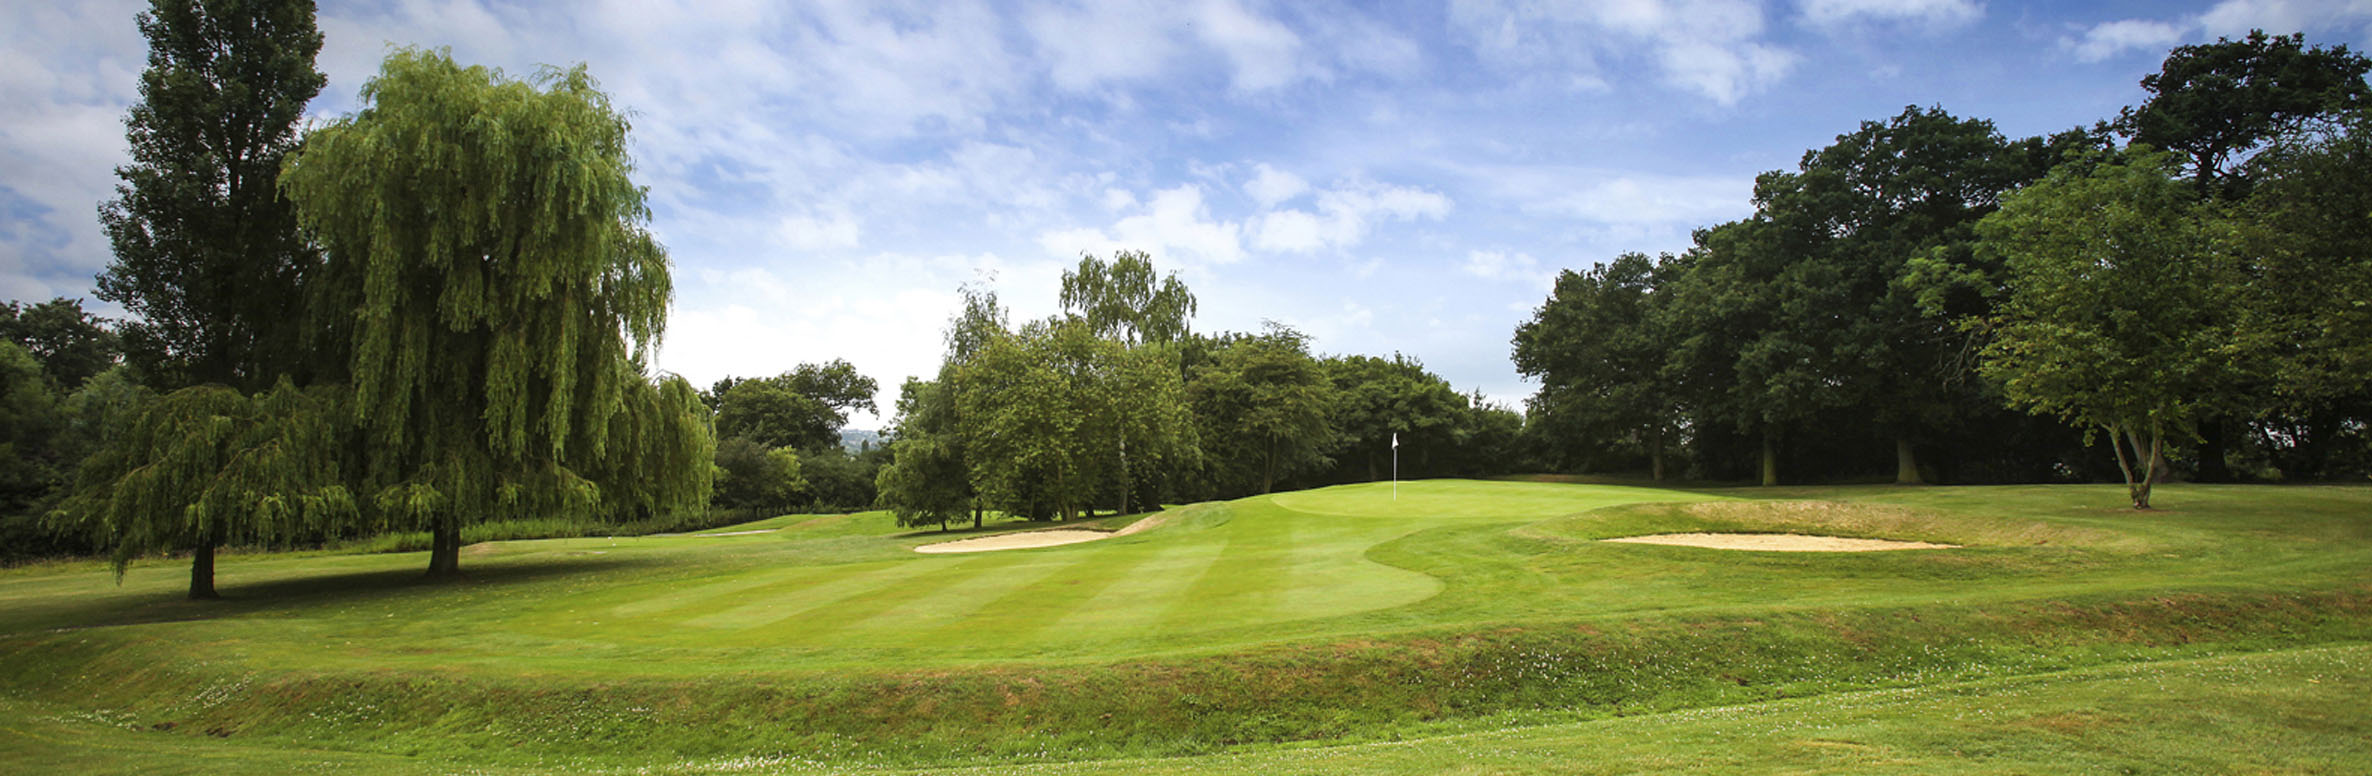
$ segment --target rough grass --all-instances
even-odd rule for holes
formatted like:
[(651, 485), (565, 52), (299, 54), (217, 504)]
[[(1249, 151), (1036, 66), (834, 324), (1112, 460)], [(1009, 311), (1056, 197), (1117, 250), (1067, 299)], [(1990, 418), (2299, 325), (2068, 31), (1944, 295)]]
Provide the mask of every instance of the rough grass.
[[(786, 516), (696, 535), (488, 543), (472, 547), (461, 585), (419, 583), (417, 555), (236, 556), (222, 568), (223, 603), (178, 600), (179, 566), (139, 566), (117, 589), (103, 569), (64, 565), (0, 573), (0, 758), (119, 772), (204, 763), (270, 772), (317, 761), (368, 771), (433, 767), (699, 770), (965, 766), (1112, 760), (1047, 768), (1531, 772), (1605, 748), (1607, 770), (1938, 769), (1946, 744), (1977, 746), (2019, 729), (1938, 716), (1954, 692), (2021, 705), (2065, 746), (2009, 747), (1998, 763), (1940, 770), (2027, 772), (2106, 762), (2152, 769), (2364, 769), (2361, 735), (2367, 713), (2351, 706), (2303, 728), (2298, 708), (2323, 690), (2278, 697), (2217, 684), (2243, 664), (2285, 681), (2363, 662), (2372, 633), (2372, 488), (2170, 487), (2155, 514), (2120, 509), (2116, 487), (1866, 488), (1681, 492), (1582, 484), (1450, 482), (1337, 488), (1173, 509), (1156, 530), (1082, 545), (963, 556), (921, 556), (910, 549), (951, 534), (897, 529), (885, 515)], [(1593, 538), (1691, 530), (1751, 530), (1948, 541), (1968, 549), (1906, 553), (1765, 553), (1600, 543)], [(2086, 743), (2172, 741), (2213, 729), (2281, 741), (2322, 760), (2208, 753), (2083, 760), (2056, 755)], [(2229, 708), (2098, 712), (2087, 693), (2137, 680), (2147, 665)], [(1755, 733), (1776, 707), (1863, 732), (1834, 746)], [(1749, 751), (1721, 756), (1702, 743), (1742, 735)], [(1610, 742), (1622, 728), (1670, 745)], [(1834, 698), (1867, 698), (1851, 714), (1819, 704)], [(1493, 741), (1482, 760), (1458, 742)]]

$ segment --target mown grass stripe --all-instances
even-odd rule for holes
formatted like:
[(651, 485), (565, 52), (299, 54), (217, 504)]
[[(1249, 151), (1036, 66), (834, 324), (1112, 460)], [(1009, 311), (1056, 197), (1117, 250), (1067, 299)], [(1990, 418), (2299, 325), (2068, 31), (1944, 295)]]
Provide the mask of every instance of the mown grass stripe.
[(681, 621), (684, 625), (719, 628), (750, 628), (762, 626), (886, 588), (894, 589), (910, 578), (930, 575), (976, 562), (973, 558), (950, 561), (919, 559), (849, 567), (834, 567), (841, 575), (819, 581), (802, 576), (748, 591), (746, 595), (752, 602), (704, 616)]
[(973, 640), (1001, 630), (992, 616), (999, 602), (1028, 597), (1025, 593), (1050, 580), (1075, 579), (1082, 576), (1081, 567), (1094, 565), (1094, 556), (1069, 548), (1051, 552), (1023, 552), (1019, 554), (993, 554), (1002, 563), (1000, 572), (977, 578), (958, 595), (944, 595), (917, 600), (877, 616), (871, 621), (849, 629), (870, 631), (865, 637), (926, 643)]
[(895, 584), (875, 585), (869, 591), (840, 598), (820, 606), (810, 607), (774, 620), (745, 634), (772, 643), (825, 643), (833, 641), (833, 637), (907, 603), (965, 588), (982, 575), (1008, 570), (1009, 563), (990, 552), (944, 564), (934, 563), (934, 559), (918, 559), (902, 564), (924, 570), (902, 576)]
[(1143, 549), (1148, 558), (1128, 575), (1116, 577), (1093, 597), (1072, 608), (1043, 633), (1094, 634), (1140, 641), (1157, 633), (1153, 628), (1169, 617), (1172, 611), (1191, 602), (1190, 591), (1224, 552), (1233, 533), (1224, 526), (1218, 530), (1193, 534), (1190, 538)]

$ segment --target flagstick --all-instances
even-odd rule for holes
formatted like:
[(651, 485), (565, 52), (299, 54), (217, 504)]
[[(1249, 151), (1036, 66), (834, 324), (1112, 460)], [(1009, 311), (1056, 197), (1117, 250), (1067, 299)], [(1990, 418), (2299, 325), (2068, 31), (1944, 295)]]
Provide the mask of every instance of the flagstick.
[(1397, 434), (1393, 433), (1391, 445), (1392, 451), (1392, 500), (1396, 501), (1397, 497)]

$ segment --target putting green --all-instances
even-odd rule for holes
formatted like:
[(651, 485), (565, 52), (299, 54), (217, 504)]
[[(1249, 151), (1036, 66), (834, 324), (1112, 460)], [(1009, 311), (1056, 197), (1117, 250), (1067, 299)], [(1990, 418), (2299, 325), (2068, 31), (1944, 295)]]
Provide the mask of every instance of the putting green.
[(580, 639), (593, 629), (629, 641), (779, 650), (829, 662), (835, 650), (855, 650), (866, 659), (980, 659), (1092, 650), (1098, 654), (1154, 652), (1178, 643), (1252, 641), (1279, 623), (1323, 620), (1415, 604), (1444, 589), (1438, 577), (1378, 562), (1368, 555), (1375, 546), (1448, 522), (1538, 520), (1617, 504), (1698, 499), (1689, 494), (1638, 488), (1441, 481), (1404, 483), (1396, 500), (1389, 484), (1354, 485), (1188, 508), (1154, 531), (1078, 545), (966, 555), (912, 555), (872, 561), (747, 568), (701, 576), (625, 583), (541, 602), (510, 626), (528, 636)]

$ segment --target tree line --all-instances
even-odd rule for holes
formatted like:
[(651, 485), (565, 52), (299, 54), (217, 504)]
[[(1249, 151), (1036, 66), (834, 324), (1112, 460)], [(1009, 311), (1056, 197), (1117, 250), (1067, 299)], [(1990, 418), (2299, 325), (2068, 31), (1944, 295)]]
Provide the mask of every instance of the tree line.
[(876, 479), (880, 503), (907, 526), (981, 524), (988, 511), (1031, 519), (1069, 519), (1099, 511), (1128, 513), (1179, 501), (1239, 497), (1288, 487), (1386, 479), (1395, 435), (1404, 451), (1401, 476), (1473, 476), (1513, 471), (1523, 420), (1515, 411), (1457, 391), (1413, 358), (1313, 355), (1309, 336), (1272, 322), (1258, 332), (1196, 333), (1189, 326), (1197, 300), (1175, 274), (1161, 275), (1145, 253), (1123, 250), (1107, 259), (1087, 254), (1061, 278), (1060, 314), (1015, 325), (992, 291), (962, 288), (963, 306), (945, 329), (945, 354), (935, 379), (910, 379), (902, 386), (889, 436), (889, 460)]
[(647, 196), (626, 153), (628, 123), (584, 68), (546, 68), (524, 79), (454, 61), (444, 50), (395, 49), (363, 88), (357, 113), (301, 128), (302, 109), (323, 87), (312, 3), (155, 0), (137, 22), (150, 47), (139, 101), (125, 118), (132, 159), (99, 216), (115, 253), (96, 290), (133, 316), (111, 324), (67, 298), (0, 309), (0, 557), (110, 554), (119, 574), (134, 559), (167, 551), (191, 555), (190, 597), (214, 598), (214, 553), (224, 546), (293, 546), (400, 531), (426, 534), (430, 576), (458, 575), (465, 530), (503, 520), (671, 527), (799, 509), (894, 508), (908, 524), (947, 523), (959, 514), (1064, 517), (1319, 482), (1379, 478), (1391, 433), (1414, 453), (1410, 475), (1477, 474), (1505, 461), (1522, 423), (1515, 413), (1457, 393), (1411, 358), (1313, 357), (1307, 338), (1287, 328), (1206, 336), (1188, 330), (1195, 299), (1140, 252), (1084, 259), (1062, 282), (1063, 316), (1011, 327), (992, 294), (968, 290), (938, 379), (906, 384), (889, 445), (846, 449), (839, 436), (851, 412), (873, 411), (877, 383), (841, 359), (762, 377), (726, 377), (704, 390), (648, 366), (672, 295), (669, 257), (648, 231)]
[(213, 553), (224, 545), (275, 545), (389, 531), (426, 532), (431, 576), (457, 575), (464, 527), (521, 516), (584, 522), (649, 520), (706, 508), (713, 481), (713, 431), (701, 395), (682, 379), (647, 368), (671, 298), (668, 257), (649, 232), (646, 196), (626, 155), (628, 124), (583, 68), (548, 68), (526, 79), (455, 62), (442, 50), (396, 49), (362, 88), (360, 110), (306, 130), (297, 123), (326, 80), (313, 64), (321, 43), (311, 2), (227, 3), (157, 0), (137, 20), (150, 48), (139, 101), (125, 118), (132, 161), (116, 170), (122, 183), (98, 212), (115, 257), (97, 280), (97, 294), (136, 316), (109, 330), (70, 300), (7, 307), (8, 342), (0, 343), (0, 478), (10, 550), (108, 551), (120, 573), (131, 559), (166, 550), (192, 553), (191, 598), (214, 598)]
[[(1752, 217), (1697, 230), (1690, 250), (1656, 257), (1630, 253), (1582, 272), (1568, 271), (1512, 339), (1518, 369), (1542, 383), (1527, 405), (1539, 451), (1555, 466), (1775, 482), (1847, 479), (1892, 472), (1898, 483), (2125, 479), (2136, 507), (2147, 507), (2150, 484), (2174, 473), (2202, 480), (2351, 478), (2372, 469), (2372, 321), (2362, 301), (2372, 296), (2369, 61), (2345, 49), (2260, 33), (2178, 48), (2142, 84), (2150, 99), (2098, 124), (2043, 137), (2007, 139), (1987, 121), (1914, 106), (1806, 153), (1797, 169), (1758, 176)], [(2105, 440), (2114, 457), (2088, 448)]]

